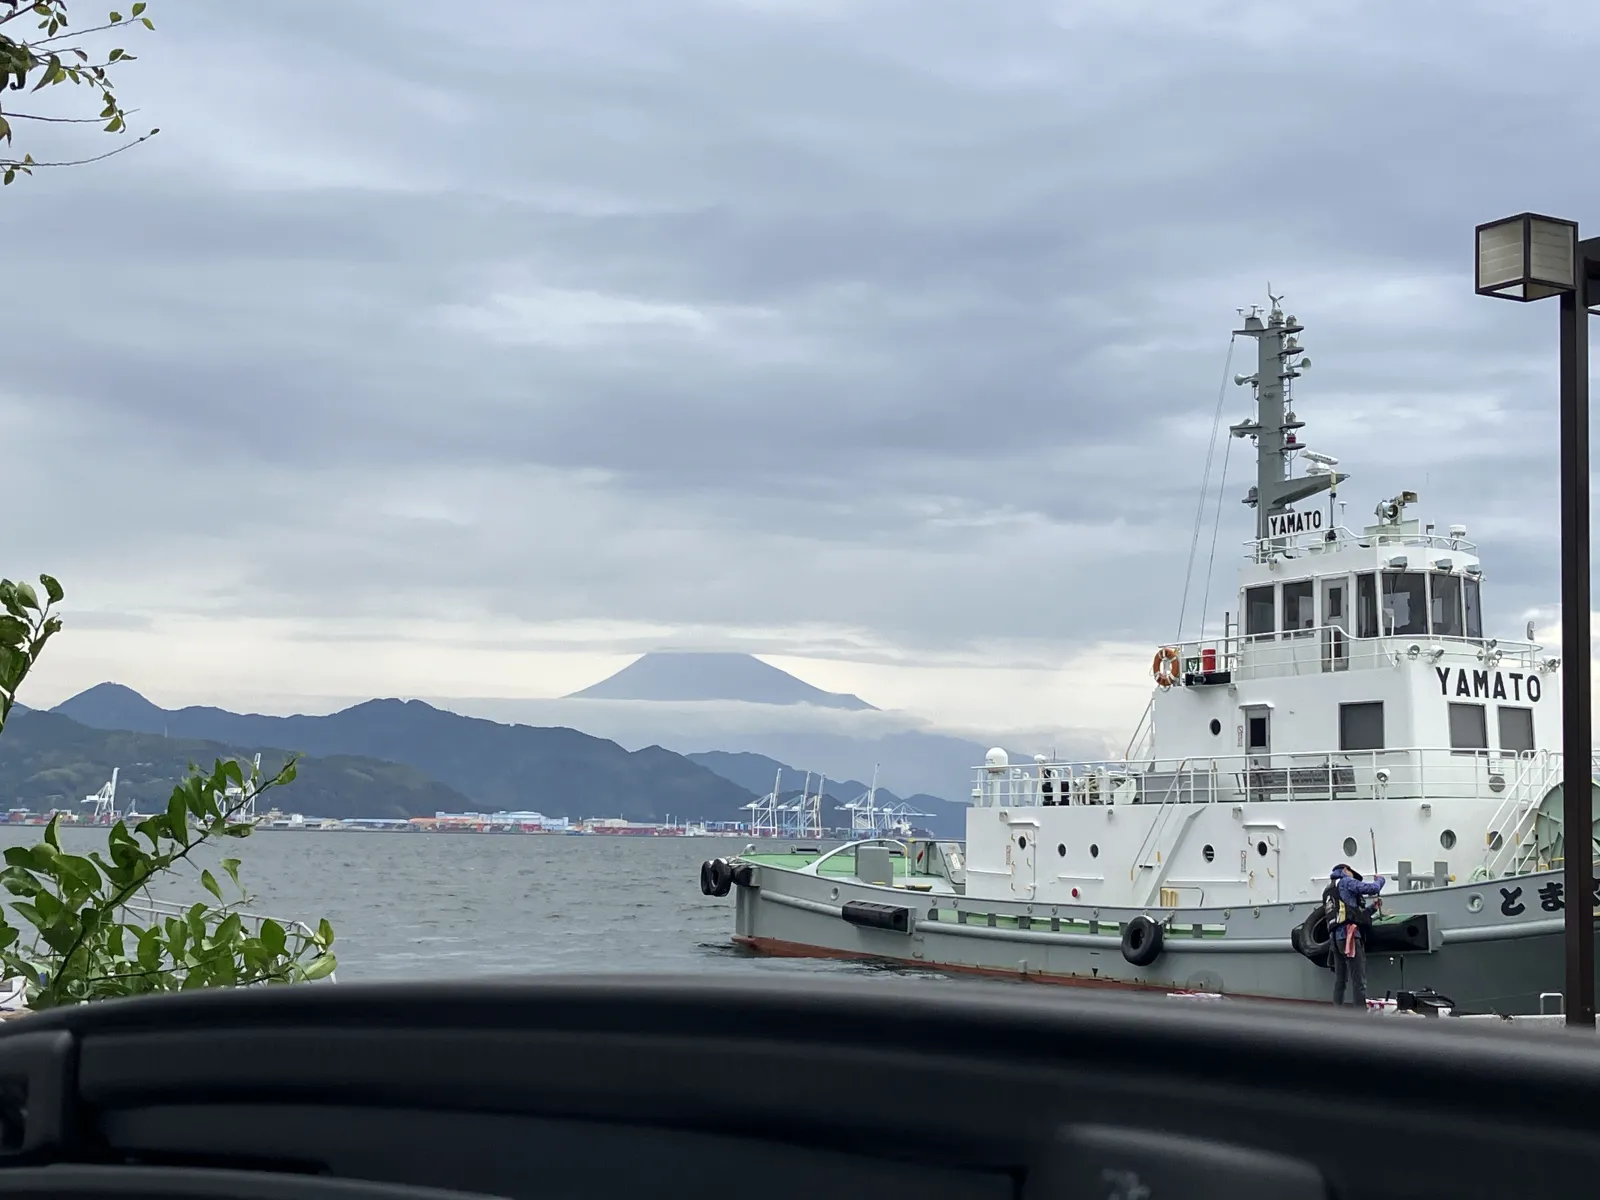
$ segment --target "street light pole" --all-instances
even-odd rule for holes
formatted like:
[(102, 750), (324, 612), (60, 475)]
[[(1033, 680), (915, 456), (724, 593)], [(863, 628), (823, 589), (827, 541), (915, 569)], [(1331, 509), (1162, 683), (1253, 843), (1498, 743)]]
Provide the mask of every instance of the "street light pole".
[(1600, 237), (1579, 241), (1577, 223), (1527, 213), (1476, 227), (1476, 292), (1525, 302), (1555, 295), (1560, 297), (1560, 448), (1563, 705), (1563, 807), (1562, 811), (1565, 975), (1564, 1004), (1568, 1027), (1596, 1027), (1594, 918), (1597, 888), (1594, 875), (1590, 599), (1590, 482), (1588, 354), (1588, 315), (1600, 302)]
[(1592, 832), (1591, 576), (1588, 348), (1588, 314), (1585, 301), (1586, 269), (1575, 271), (1575, 289), (1560, 296), (1560, 447), (1563, 701), (1563, 794), (1565, 993), (1566, 1024), (1573, 1027), (1595, 1027), (1595, 963)]

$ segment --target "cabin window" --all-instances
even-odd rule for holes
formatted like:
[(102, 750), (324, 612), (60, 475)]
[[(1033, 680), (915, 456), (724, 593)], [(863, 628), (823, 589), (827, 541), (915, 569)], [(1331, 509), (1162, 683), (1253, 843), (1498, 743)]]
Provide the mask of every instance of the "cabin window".
[(1247, 588), (1245, 592), (1245, 635), (1272, 635), (1276, 629), (1275, 587), (1270, 585)]
[(1534, 748), (1533, 721), (1533, 710), (1526, 707), (1498, 706), (1499, 748), (1503, 753), (1514, 753), (1531, 752)]
[(1339, 706), (1340, 751), (1384, 750), (1384, 706), (1381, 702), (1367, 702), (1345, 703)]
[(1463, 637), (1461, 577), (1447, 573), (1433, 573), (1430, 579), (1431, 603), (1431, 625), (1433, 635), (1441, 637)]
[(1292, 636), (1304, 636), (1315, 628), (1314, 583), (1310, 580), (1285, 582), (1282, 586), (1283, 602), (1283, 621), (1285, 630), (1290, 632)]
[(1464, 703), (1449, 703), (1448, 710), (1450, 745), (1452, 750), (1470, 752), (1488, 749), (1485, 705)]
[(1376, 579), (1374, 573), (1364, 573), (1357, 576), (1357, 636), (1364, 638), (1379, 636)]
[(1483, 633), (1480, 586), (1480, 580), (1469, 576), (1464, 582), (1465, 637), (1472, 639), (1482, 639)]
[(1383, 572), (1383, 632), (1394, 636), (1424, 636), (1428, 633), (1427, 612), (1427, 575), (1421, 572)]

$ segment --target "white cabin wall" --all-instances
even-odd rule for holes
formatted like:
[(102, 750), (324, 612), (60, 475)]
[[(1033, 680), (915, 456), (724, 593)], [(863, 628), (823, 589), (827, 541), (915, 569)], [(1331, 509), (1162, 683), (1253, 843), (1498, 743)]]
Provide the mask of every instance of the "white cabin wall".
[[(1382, 667), (1248, 680), (1231, 685), (1177, 686), (1155, 695), (1153, 756), (1162, 761), (1243, 756), (1242, 709), (1255, 704), (1272, 707), (1272, 757), (1339, 753), (1339, 707), (1343, 703), (1381, 701), (1385, 704), (1385, 748), (1450, 747), (1449, 703), (1460, 702), (1484, 703), (1490, 751), (1500, 751), (1497, 710), (1501, 703), (1532, 709), (1535, 748), (1560, 752), (1560, 671), (1533, 672), (1508, 662), (1487, 670), (1487, 694), (1458, 695), (1460, 672), (1465, 671), (1471, 688), (1483, 666), (1473, 655), (1458, 652), (1436, 663), (1407, 657), (1408, 639), (1385, 639), (1399, 662)], [(1539, 700), (1530, 702), (1525, 680), (1530, 674), (1539, 680)], [(1496, 672), (1507, 695), (1503, 702), (1493, 697)], [(1442, 693), (1438, 671), (1447, 670), (1450, 683)], [(1212, 719), (1220, 721), (1221, 733), (1213, 735), (1209, 726)]]
[[(1482, 834), (1499, 806), (1496, 800), (1390, 800), (1184, 805), (1125, 805), (970, 809), (968, 816), (968, 897), (1032, 901), (1047, 904), (1159, 908), (1161, 885), (1178, 893), (1181, 907), (1209, 907), (1315, 899), (1322, 892), (1332, 865), (1346, 860), (1366, 874), (1372, 870), (1375, 840), (1379, 871), (1392, 878), (1400, 861), (1409, 861), (1414, 873), (1425, 874), (1440, 860), (1457, 880), (1465, 879), (1486, 857)], [(1193, 813), (1193, 819), (1159, 865), (1144, 867), (1158, 821), (1175, 830)], [(1017, 849), (1018, 835), (1027, 838), (1033, 853)]]
[[(1417, 746), (1412, 681), (1408, 673), (1393, 669), (1319, 672), (1304, 676), (1252, 680), (1233, 685), (1175, 687), (1155, 697), (1155, 753), (1160, 760), (1235, 757), (1244, 755), (1242, 709), (1254, 705), (1271, 705), (1272, 757), (1275, 763), (1280, 756), (1337, 754), (1339, 750), (1339, 707), (1341, 703), (1372, 701), (1385, 702), (1385, 747)], [(1223, 726), (1220, 735), (1210, 733), (1209, 721), (1218, 718)], [(1444, 739), (1430, 744), (1446, 745)]]

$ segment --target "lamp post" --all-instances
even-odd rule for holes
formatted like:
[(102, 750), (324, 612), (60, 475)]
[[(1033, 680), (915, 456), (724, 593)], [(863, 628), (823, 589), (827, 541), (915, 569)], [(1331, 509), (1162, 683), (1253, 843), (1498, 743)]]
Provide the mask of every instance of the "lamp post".
[(1565, 1005), (1567, 1026), (1595, 1027), (1595, 990), (1591, 690), (1590, 607), (1590, 532), (1588, 376), (1588, 313), (1600, 311), (1600, 238), (1579, 239), (1577, 222), (1526, 213), (1476, 227), (1475, 286), (1478, 294), (1527, 302), (1557, 295), (1560, 300), (1560, 450), (1563, 695), (1563, 789)]

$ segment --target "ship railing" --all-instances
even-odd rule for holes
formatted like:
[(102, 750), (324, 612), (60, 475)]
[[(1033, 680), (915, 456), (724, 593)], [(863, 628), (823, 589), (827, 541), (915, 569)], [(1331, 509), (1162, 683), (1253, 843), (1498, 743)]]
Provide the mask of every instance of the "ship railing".
[(1251, 561), (1263, 562), (1286, 548), (1304, 553), (1313, 553), (1334, 545), (1353, 542), (1365, 547), (1381, 547), (1402, 546), (1427, 550), (1449, 550), (1477, 555), (1478, 545), (1464, 537), (1453, 537), (1447, 534), (1408, 531), (1397, 528), (1370, 532), (1353, 530), (1340, 524), (1276, 537), (1249, 539), (1243, 543)]
[(1259, 679), (1310, 676), (1350, 670), (1388, 668), (1403, 657), (1439, 667), (1468, 670), (1469, 687), (1480, 686), (1472, 672), (1483, 671), (1482, 688), (1493, 689), (1497, 670), (1508, 701), (1521, 701), (1526, 679), (1538, 680), (1533, 686), (1542, 689), (1545, 664), (1540, 658), (1541, 646), (1533, 642), (1400, 633), (1368, 637), (1354, 636), (1341, 627), (1324, 625), (1276, 632), (1194, 640), (1176, 644), (1180, 681), (1185, 686), (1205, 686)]
[[(1155, 803), (1159, 805), (1157, 816), (1151, 823), (1134, 859), (1136, 866), (1156, 869), (1154, 887), (1158, 889), (1166, 874), (1163, 863), (1170, 859), (1171, 846), (1166, 843), (1163, 836), (1171, 823), (1175, 812), (1184, 805), (1194, 803), (1194, 774), (1181, 769), (1173, 773), (1166, 789)], [(1180, 823), (1179, 837), (1186, 823)], [(1207, 788), (1207, 795), (1211, 795), (1212, 789)], [(1208, 777), (1208, 783), (1214, 781)]]
[(1153, 713), (1154, 709), (1154, 697), (1152, 694), (1123, 754), (1124, 760), (1137, 761), (1147, 756), (1153, 743), (1154, 733)]
[(1351, 799), (1435, 800), (1464, 799), (1492, 800), (1504, 809), (1514, 787), (1537, 791), (1541, 780), (1558, 781), (1562, 772), (1559, 752), (1538, 752), (1533, 758), (1514, 752), (1426, 747), (1404, 747), (1380, 750), (1226, 755), (1172, 759), (1084, 762), (1054, 761), (986, 765), (975, 769), (974, 803), (981, 807), (1020, 807), (1077, 805), (1344, 800)]

